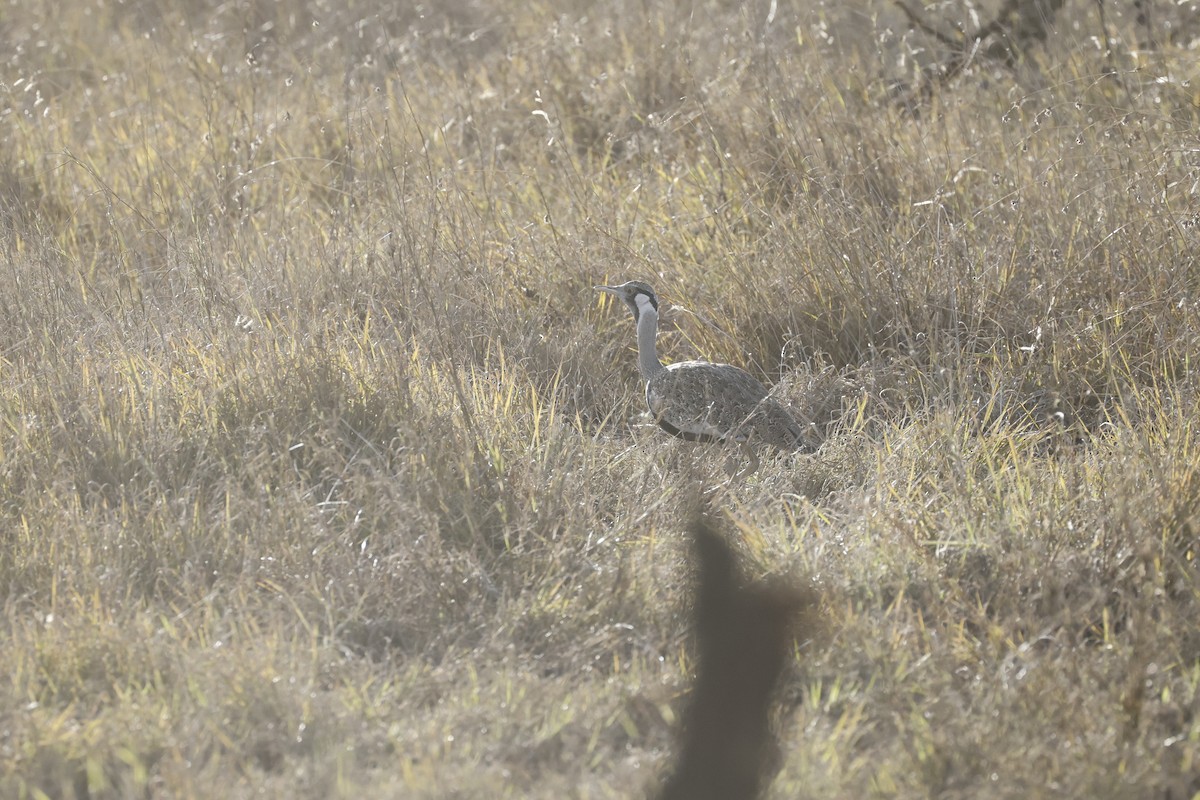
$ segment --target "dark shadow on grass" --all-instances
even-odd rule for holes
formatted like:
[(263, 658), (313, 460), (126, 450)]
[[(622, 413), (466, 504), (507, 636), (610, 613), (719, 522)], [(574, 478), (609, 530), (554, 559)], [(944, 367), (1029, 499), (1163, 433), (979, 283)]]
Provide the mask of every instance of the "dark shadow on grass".
[(770, 723), (775, 688), (796, 638), (804, 638), (818, 603), (815, 592), (763, 581), (747, 582), (728, 541), (706, 516), (699, 516), (691, 526), (699, 574), (695, 612), (699, 667), (690, 707), (685, 712), (683, 741), (676, 767), (659, 794), (660, 800), (753, 800), (764, 790), (779, 767), (781, 756)]

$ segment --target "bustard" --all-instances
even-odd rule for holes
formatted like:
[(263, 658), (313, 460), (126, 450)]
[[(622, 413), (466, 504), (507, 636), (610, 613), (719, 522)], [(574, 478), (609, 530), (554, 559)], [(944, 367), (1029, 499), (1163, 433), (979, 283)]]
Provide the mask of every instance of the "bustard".
[(736, 442), (750, 445), (759, 442), (787, 451), (807, 449), (802, 429), (788, 411), (768, 396), (767, 388), (747, 372), (733, 365), (698, 361), (687, 361), (663, 365), (655, 352), (659, 302), (652, 288), (642, 281), (630, 281), (616, 286), (595, 286), (596, 290), (612, 294), (624, 301), (632, 313), (636, 324), (639, 370), (646, 383), (646, 402), (658, 425), (670, 434), (692, 441)]

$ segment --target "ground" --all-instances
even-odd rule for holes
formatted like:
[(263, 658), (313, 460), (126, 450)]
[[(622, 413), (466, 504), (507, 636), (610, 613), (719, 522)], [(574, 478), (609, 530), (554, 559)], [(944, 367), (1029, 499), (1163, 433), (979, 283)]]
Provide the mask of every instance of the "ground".
[[(389, 4), (385, 2), (29, 2), (0, 17), (0, 683), (0, 796), (19, 798), (624, 798), (650, 795), (671, 763), (695, 668), (687, 518), (705, 503), (753, 576), (794, 585), (820, 599), (818, 617), (791, 645), (772, 718), (781, 753), (769, 798), (1194, 797), (1200, 790), (1199, 438), (1196, 420), (1200, 319), (1197, 13), (1190, 5), (1065, 3), (1048, 37), (970, 47), (999, 4), (931, 4), (915, 23), (893, 2), (750, 1)], [(754, 474), (726, 483), (727, 452), (669, 439), (644, 418), (630, 316), (590, 287), (637, 278), (653, 283), (663, 304), (662, 357), (734, 362), (769, 384), (821, 445), (814, 454), (766, 459)]]

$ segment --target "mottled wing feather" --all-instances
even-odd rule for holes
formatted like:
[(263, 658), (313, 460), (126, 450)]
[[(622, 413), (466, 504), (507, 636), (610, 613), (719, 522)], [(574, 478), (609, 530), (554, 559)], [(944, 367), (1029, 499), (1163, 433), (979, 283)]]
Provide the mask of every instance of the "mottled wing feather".
[(769, 397), (765, 387), (745, 371), (731, 365), (696, 361), (673, 363), (647, 383), (647, 402), (651, 412), (661, 427), (675, 435), (703, 441), (759, 441), (781, 449), (791, 450), (803, 447), (803, 434), (798, 424), (785, 409)]

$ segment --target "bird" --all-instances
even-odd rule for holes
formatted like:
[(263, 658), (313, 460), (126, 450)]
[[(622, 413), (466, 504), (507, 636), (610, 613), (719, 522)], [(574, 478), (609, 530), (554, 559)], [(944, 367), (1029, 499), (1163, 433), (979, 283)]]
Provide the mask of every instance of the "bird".
[(788, 411), (771, 397), (763, 384), (743, 369), (729, 364), (692, 360), (664, 365), (658, 358), (656, 347), (659, 301), (652, 287), (645, 282), (634, 280), (618, 285), (599, 285), (593, 289), (619, 297), (633, 314), (636, 327), (639, 371), (646, 382), (646, 401), (651, 414), (660, 428), (677, 437), (692, 441), (742, 444), (748, 446), (764, 444), (786, 452), (808, 450), (802, 428)]

